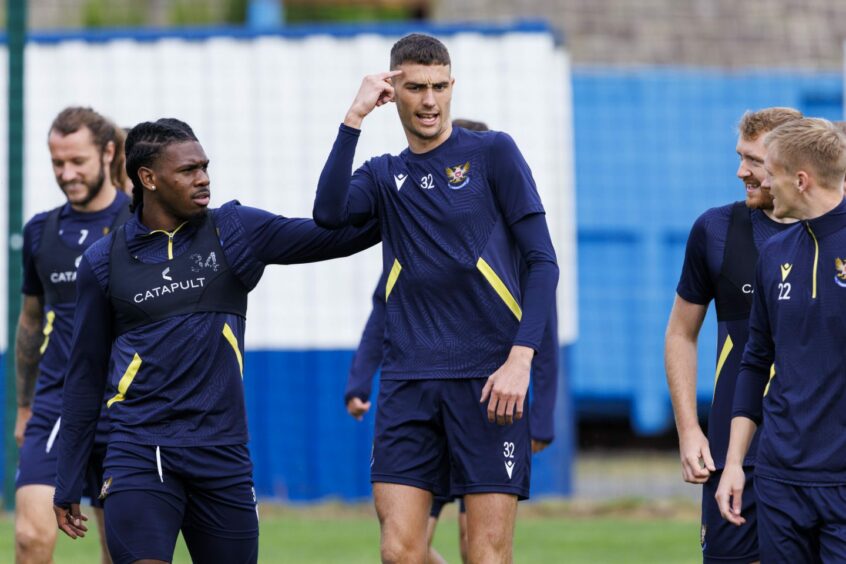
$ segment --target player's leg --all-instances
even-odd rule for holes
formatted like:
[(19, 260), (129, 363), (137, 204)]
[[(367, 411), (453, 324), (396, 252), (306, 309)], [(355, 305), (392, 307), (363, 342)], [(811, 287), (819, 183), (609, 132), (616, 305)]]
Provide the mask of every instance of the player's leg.
[(459, 538), (459, 546), (461, 559), (464, 564), (469, 563), (468, 548), (467, 523), (466, 505), (462, 496), (459, 500), (458, 528)]
[(452, 498), (440, 496), (434, 496), (430, 513), (427, 525), (427, 535), (428, 555), (427, 560), (428, 564), (446, 564), (446, 560), (442, 557), (432, 545), (437, 525), (442, 510), (445, 504), (450, 503)]
[(820, 562), (820, 553), (818, 525), (818, 518), (802, 487), (756, 476), (754, 483), (758, 506), (757, 516), (758, 524), (758, 538), (761, 562), (771, 563), (791, 563), (795, 562), (812, 563)]
[(102, 493), (103, 477), (103, 466), (106, 450), (106, 444), (96, 442), (90, 458), (86, 475), (86, 484), (84, 490), (84, 494), (90, 498), (93, 512), (98, 529), (101, 554), (101, 564), (113, 564), (109, 553), (106, 537), (105, 520), (103, 509), (103, 501), (100, 497)]
[(822, 523), (820, 527), (820, 562), (846, 562), (846, 487), (842, 486), (811, 488)]
[(400, 484), (375, 482), (373, 486), (374, 501), (380, 524), (380, 552), (383, 563), (425, 562), (427, 555), (426, 533), (432, 496), (431, 492), (416, 487)]
[(53, 511), (53, 502), (56, 461), (56, 454), (52, 447), (59, 425), (57, 416), (48, 417), (36, 410), (28, 422), (19, 455), (19, 464), (16, 478), (15, 511), (15, 546), (16, 562), (21, 564), (51, 562), (58, 532)]
[(164, 452), (157, 456), (155, 446), (117, 442), (110, 444), (106, 455), (102, 493), (104, 508), (105, 536), (112, 561), (116, 564), (171, 562), (180, 528), (184, 519), (187, 497), (177, 465), (179, 461), (172, 461)]
[(184, 538), (193, 562), (197, 564), (212, 564), (223, 562), (234, 564), (255, 564), (258, 559), (259, 530), (257, 513), (254, 503), (250, 509), (247, 504), (231, 505), (219, 499), (237, 496), (246, 500), (252, 498), (252, 487), (245, 487), (236, 486), (216, 491), (212, 496), (193, 492), (189, 498), (189, 504), (182, 530)]
[(54, 487), (41, 484), (30, 484), (18, 488), (15, 497), (15, 542), (16, 564), (38, 564), (51, 561), (57, 537), (57, 530), (55, 516), (53, 512), (53, 503)]
[(144, 491), (140, 490), (127, 490), (110, 493), (105, 501), (104, 511), (106, 536), (110, 555), (115, 564), (171, 562), (184, 513), (185, 501), (182, 497), (163, 490)]
[(485, 562), (508, 563), (512, 562), (512, 547), (514, 528), (517, 512), (517, 495), (493, 493), (465, 495), (465, 502), (467, 509), (468, 547), (468, 558), (470, 562)]
[(427, 524), (432, 504), (432, 491), (445, 495), (449, 493), (449, 461), (446, 454), (446, 442), (439, 416), (440, 387), (437, 381), (423, 380), (383, 380), (380, 385), (371, 469), (374, 499), (381, 530), (380, 553), (384, 562), (424, 562), (427, 554)]
[(255, 564), (258, 559), (259, 526), (257, 504), (252, 476), (252, 465), (246, 445), (227, 445), (208, 447), (190, 447), (168, 450), (174, 451), (185, 476), (188, 502), (182, 526), (182, 532), (192, 560), (195, 564), (214, 564), (223, 562), (234, 564)]
[(463, 495), (467, 511), (468, 561), (473, 562), (511, 562), (514, 525), (517, 512), (517, 500), (528, 498), (531, 461), (531, 443), (527, 416), (509, 425), (500, 425), (487, 421), (486, 405), (478, 401), (486, 378), (473, 379), (444, 381), (444, 424), (450, 448), (449, 453), (452, 463), (452, 482), (454, 495)]
[(704, 564), (748, 564), (759, 560), (758, 539), (757, 505), (753, 479), (754, 467), (745, 467), (746, 483), (743, 493), (741, 513), (746, 520), (745, 524), (738, 527), (724, 520), (721, 515), (714, 496), (722, 474), (721, 470), (715, 472), (703, 486), (700, 538)]
[(102, 506), (97, 507), (92, 507), (99, 534), (99, 538), (101, 555), (101, 564), (113, 564), (108, 549), (106, 537), (105, 518)]

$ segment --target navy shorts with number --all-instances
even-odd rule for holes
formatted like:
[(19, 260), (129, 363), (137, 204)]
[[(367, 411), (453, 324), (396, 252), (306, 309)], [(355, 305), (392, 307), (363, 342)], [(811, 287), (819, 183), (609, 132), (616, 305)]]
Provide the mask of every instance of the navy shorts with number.
[(481, 391), (488, 378), (436, 380), (381, 380), (377, 405), (374, 444), (371, 465), (371, 481), (409, 485), (430, 491), (440, 496), (485, 493), (507, 493), (524, 500), (529, 496), (531, 449), (528, 415), (510, 425), (500, 425), (487, 421), (487, 403), (480, 403)]
[(171, 561), (178, 533), (182, 531), (193, 561), (199, 563), (225, 562), (236, 564), (248, 564), (257, 562), (258, 546), (258, 519), (252, 472), (252, 465), (246, 445), (195, 447), (160, 447), (150, 446), (115, 441), (109, 445), (105, 461), (104, 482), (106, 535), (110, 553), (115, 564), (128, 563), (143, 559)]
[(787, 563), (846, 562), (846, 485), (818, 486), (796, 485), (756, 476), (755, 485), (759, 505), (758, 526), (762, 562)]
[[(26, 426), (23, 443), (21, 447), (15, 485), (16, 489), (28, 485), (47, 485), (55, 488), (56, 477), (57, 447), (56, 440), (61, 427), (59, 416), (50, 417), (35, 410)], [(92, 507), (103, 507), (98, 498), (102, 482), (103, 461), (105, 454), (105, 444), (97, 443), (93, 448), (86, 472), (83, 496), (90, 499)]]
[(722, 470), (712, 473), (708, 481), (703, 485), (702, 506), (702, 518), (700, 538), (704, 564), (746, 564), (758, 560), (757, 504), (753, 481), (754, 467), (744, 467), (746, 480), (742, 498), (741, 514), (747, 522), (739, 527), (732, 524), (722, 518), (715, 498), (715, 494), (722, 474)]

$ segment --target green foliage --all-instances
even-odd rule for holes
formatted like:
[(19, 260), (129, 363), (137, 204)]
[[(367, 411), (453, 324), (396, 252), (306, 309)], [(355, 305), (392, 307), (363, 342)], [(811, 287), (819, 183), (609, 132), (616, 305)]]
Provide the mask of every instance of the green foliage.
[(147, 17), (147, 10), (144, 2), (137, 1), (125, 2), (115, 2), (107, 0), (85, 0), (81, 7), (81, 20), (83, 27), (136, 27), (144, 24)]
[(247, 9), (249, 0), (227, 0), (224, 9), (224, 18), (225, 22), (233, 24), (243, 24), (246, 20)]
[(214, 23), (218, 23), (216, 16), (209, 3), (203, 0), (174, 0), (169, 3), (168, 18), (169, 24), (177, 26), (209, 25)]
[(336, 22), (367, 22), (390, 21), (404, 21), (411, 17), (410, 10), (401, 6), (359, 5), (318, 5), (298, 4), (285, 7), (285, 19), (287, 23)]
[[(167, 3), (166, 24), (172, 26), (185, 26), (227, 24), (243, 24), (246, 18), (248, 0), (221, 0), (214, 2), (206, 0), (172, 0)], [(138, 27), (152, 24), (154, 19), (153, 8), (149, 0), (83, 0), (80, 4), (82, 26), (90, 28), (115, 27)]]

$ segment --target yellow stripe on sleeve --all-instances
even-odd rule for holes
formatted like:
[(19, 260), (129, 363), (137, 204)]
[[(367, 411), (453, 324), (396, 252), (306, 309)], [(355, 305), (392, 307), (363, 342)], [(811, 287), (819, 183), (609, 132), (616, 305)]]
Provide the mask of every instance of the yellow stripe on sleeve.
[(729, 334), (726, 339), (720, 353), (716, 369), (714, 387), (714, 391), (716, 394), (716, 387), (723, 367), (730, 353), (733, 348), (733, 342)]
[(770, 388), (770, 385), (775, 375), (775, 368), (774, 364), (772, 364), (770, 372), (769, 380), (768, 381), (764, 391), (763, 396), (766, 396)]
[(484, 259), (480, 257), (476, 265), (478, 269), (503, 301), (519, 321), (522, 317), (522, 311), (520, 306), (515, 299), (504, 283), (491, 267)]
[(133, 358), (120, 380), (118, 384), (118, 393), (107, 401), (107, 408), (110, 408), (114, 403), (125, 400), (125, 395), (136, 375), (142, 363), (140, 356), (136, 352)]
[(38, 352), (42, 355), (44, 354), (49, 344), (50, 336), (54, 329), (55, 313), (52, 309), (46, 313), (46, 324), (43, 330), (44, 340)]
[(222, 333), (224, 337), (231, 346), (235, 353), (239, 368), (242, 379), (243, 377), (243, 360), (242, 355), (239, 349), (237, 339), (228, 323), (224, 323)]
[(401, 272), (402, 268), (401, 264), (395, 259), (389, 274), (386, 284), (385, 297), (386, 302)]

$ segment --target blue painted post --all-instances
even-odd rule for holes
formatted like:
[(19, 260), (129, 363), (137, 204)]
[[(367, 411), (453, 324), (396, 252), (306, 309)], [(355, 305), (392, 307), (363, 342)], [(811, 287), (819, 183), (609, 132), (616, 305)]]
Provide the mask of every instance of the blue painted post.
[(284, 23), (284, 6), (282, 0), (250, 0), (248, 6), (246, 23), (249, 28), (256, 29), (265, 29), (281, 27)]

